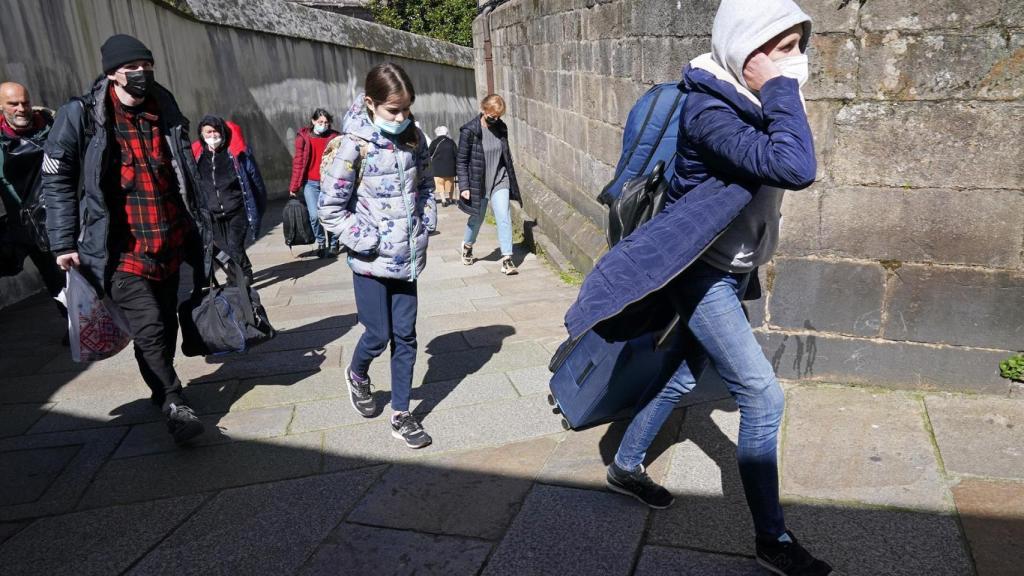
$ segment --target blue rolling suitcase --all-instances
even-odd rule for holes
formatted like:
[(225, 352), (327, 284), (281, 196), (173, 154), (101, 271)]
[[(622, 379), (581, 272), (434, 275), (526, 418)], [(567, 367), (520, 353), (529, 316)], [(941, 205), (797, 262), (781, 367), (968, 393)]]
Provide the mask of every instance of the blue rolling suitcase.
[(565, 429), (577, 430), (614, 420), (633, 416), (638, 406), (654, 395), (673, 373), (683, 358), (678, 335), (674, 333), (659, 346), (660, 333), (650, 332), (628, 341), (608, 342), (593, 331), (589, 331), (575, 341), (568, 340), (561, 345), (552, 359), (549, 368), (553, 373), (549, 386), (551, 391), (548, 400), (562, 416), (562, 424)]

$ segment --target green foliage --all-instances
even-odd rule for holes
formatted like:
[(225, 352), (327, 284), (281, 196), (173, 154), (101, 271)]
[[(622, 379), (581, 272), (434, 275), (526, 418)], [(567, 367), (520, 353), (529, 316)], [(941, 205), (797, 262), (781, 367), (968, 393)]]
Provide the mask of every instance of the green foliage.
[(473, 0), (371, 0), (368, 6), (376, 21), (383, 25), (410, 32), (465, 46), (472, 46), (472, 23), (477, 11), (477, 3)]
[(570, 286), (581, 286), (583, 279), (583, 274), (578, 271), (574, 268), (570, 267), (569, 270), (559, 271), (559, 276), (562, 282)]
[(999, 366), (1002, 377), (1019, 382), (1024, 382), (1024, 353), (1019, 353), (1001, 362)]

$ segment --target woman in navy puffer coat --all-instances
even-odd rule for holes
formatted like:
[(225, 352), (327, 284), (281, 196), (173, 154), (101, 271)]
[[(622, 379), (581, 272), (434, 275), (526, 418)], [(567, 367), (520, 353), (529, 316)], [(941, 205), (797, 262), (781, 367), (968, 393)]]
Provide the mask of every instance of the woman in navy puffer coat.
[[(741, 478), (754, 522), (757, 561), (779, 575), (830, 575), (832, 567), (808, 554), (787, 529), (779, 501), (776, 443), (783, 407), (783, 394), (771, 366), (755, 338), (740, 303), (753, 271), (770, 260), (777, 244), (783, 191), (804, 189), (814, 181), (816, 165), (812, 138), (800, 88), (807, 79), (807, 58), (804, 54), (810, 34), (810, 19), (790, 0), (724, 0), (719, 7), (712, 34), (713, 52), (696, 58), (685, 68), (680, 88), (688, 95), (680, 119), (676, 169), (667, 209), (608, 253), (588, 279), (596, 288), (586, 286), (568, 318), (586, 317), (613, 332), (625, 309), (655, 311), (666, 321), (674, 311), (685, 324), (686, 359), (663, 389), (642, 406), (629, 426), (607, 474), (609, 488), (635, 497), (657, 509), (672, 505), (673, 495), (652, 481), (643, 468), (646, 451), (682, 396), (691, 390), (709, 362), (717, 370), (737, 401), (741, 416), (737, 455)], [(611, 307), (594, 301), (595, 296), (621, 291), (630, 293)]]

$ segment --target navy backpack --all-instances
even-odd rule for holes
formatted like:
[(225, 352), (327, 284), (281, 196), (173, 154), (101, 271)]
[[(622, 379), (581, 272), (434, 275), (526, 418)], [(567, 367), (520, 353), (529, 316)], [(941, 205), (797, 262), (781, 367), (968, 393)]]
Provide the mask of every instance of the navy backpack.
[(664, 83), (653, 86), (635, 103), (628, 116), (623, 135), (622, 150), (614, 177), (599, 194), (598, 201), (609, 207), (609, 218), (606, 230), (608, 245), (612, 246), (659, 212), (664, 207), (664, 193), (674, 174), (674, 159), (681, 111), (685, 96), (676, 83)]

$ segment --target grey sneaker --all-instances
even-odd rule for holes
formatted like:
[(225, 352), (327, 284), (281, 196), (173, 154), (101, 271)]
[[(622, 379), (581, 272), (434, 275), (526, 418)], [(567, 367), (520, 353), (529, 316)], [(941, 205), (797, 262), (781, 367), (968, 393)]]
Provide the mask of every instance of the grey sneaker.
[(472, 244), (468, 244), (462, 243), (462, 263), (467, 266), (473, 264), (474, 261), (472, 249)]
[(432, 439), (425, 431), (417, 419), (408, 412), (403, 412), (393, 416), (391, 420), (392, 434), (395, 438), (404, 440), (408, 447), (415, 449), (423, 448), (431, 444)]
[(621, 468), (613, 461), (607, 469), (607, 485), (610, 490), (633, 497), (654, 509), (664, 509), (669, 507), (674, 503), (674, 498), (668, 490), (654, 482), (646, 472), (645, 468), (641, 465), (636, 471), (628, 471)]
[(377, 409), (371, 390), (372, 386), (369, 377), (364, 380), (359, 378), (352, 373), (351, 369), (347, 368), (345, 372), (345, 376), (348, 386), (352, 405), (357, 412), (365, 418), (370, 418), (376, 415)]
[(205, 429), (204, 425), (196, 416), (193, 410), (188, 406), (171, 403), (168, 408), (167, 417), (167, 422), (168, 430), (177, 444), (183, 444), (202, 434)]
[(519, 273), (515, 265), (511, 256), (506, 256), (502, 259), (501, 272), (506, 275), (515, 275)]

